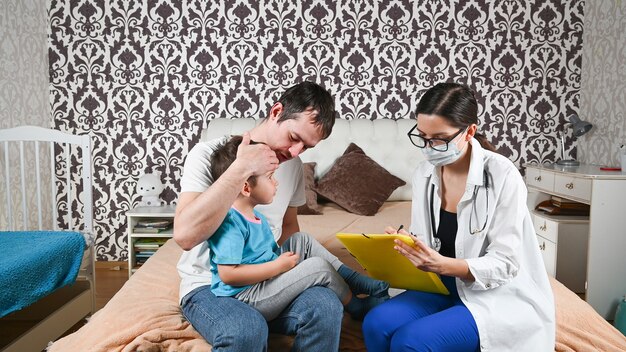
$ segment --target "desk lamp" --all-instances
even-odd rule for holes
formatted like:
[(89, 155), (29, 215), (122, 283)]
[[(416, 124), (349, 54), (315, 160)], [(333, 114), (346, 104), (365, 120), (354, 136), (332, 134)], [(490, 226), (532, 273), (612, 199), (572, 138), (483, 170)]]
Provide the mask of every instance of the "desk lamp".
[[(586, 121), (581, 120), (576, 114), (572, 114), (574, 115), (570, 115), (568, 119), (570, 124), (573, 129), (573, 137), (579, 137), (583, 135), (592, 129), (593, 125)], [(561, 160), (558, 160), (556, 164), (563, 166), (569, 166), (574, 167), (580, 165), (579, 161), (571, 159), (565, 159), (565, 153), (564, 140), (565, 130), (560, 134), (561, 150)]]

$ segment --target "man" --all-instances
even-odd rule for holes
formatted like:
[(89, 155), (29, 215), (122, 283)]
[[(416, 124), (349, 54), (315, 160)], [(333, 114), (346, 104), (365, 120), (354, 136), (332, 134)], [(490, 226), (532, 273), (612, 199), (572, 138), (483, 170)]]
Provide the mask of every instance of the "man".
[(186, 160), (174, 225), (174, 239), (185, 251), (177, 265), (181, 279), (180, 295), (183, 314), (216, 351), (266, 351), (268, 331), (296, 336), (293, 349), (308, 351), (337, 351), (344, 307), (330, 288), (313, 287), (306, 290), (297, 298), (274, 320), (266, 322), (258, 311), (231, 297), (216, 297), (211, 291), (211, 278), (207, 240), (220, 225), (246, 180), (252, 175), (261, 175), (274, 170), (279, 186), (273, 203), (256, 208), (268, 219), (278, 245), (287, 244), (295, 253), (306, 251), (314, 256), (320, 256), (330, 261), (355, 293), (366, 293), (370, 295), (369, 305), (373, 306), (387, 299), (387, 285), (355, 273), (308, 235), (300, 233), (297, 218), (297, 207), (305, 203), (305, 197), (301, 161), (297, 156), (330, 135), (335, 120), (333, 98), (325, 89), (314, 83), (303, 82), (288, 89), (271, 108), (265, 120), (244, 135), (234, 163), (216, 180), (211, 179), (210, 158), (215, 147), (225, 142), (228, 136), (197, 145), (190, 152)]

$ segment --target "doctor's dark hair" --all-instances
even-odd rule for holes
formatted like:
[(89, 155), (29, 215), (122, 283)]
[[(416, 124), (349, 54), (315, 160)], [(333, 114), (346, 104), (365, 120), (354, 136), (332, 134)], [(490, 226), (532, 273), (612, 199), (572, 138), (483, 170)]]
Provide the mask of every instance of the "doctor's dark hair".
[[(243, 137), (239, 135), (235, 135), (225, 142), (217, 146), (211, 156), (211, 174), (214, 182), (226, 171), (235, 160), (237, 155), (237, 150), (243, 139)], [(256, 185), (256, 176), (252, 176), (247, 179), (251, 186)], [(252, 140), (250, 144), (256, 144)]]
[[(416, 114), (438, 115), (445, 119), (453, 126), (457, 128), (465, 128), (472, 124), (478, 124), (478, 107), (473, 90), (466, 85), (454, 83), (439, 83), (425, 92), (421, 97), (416, 110)], [(487, 140), (485, 136), (477, 131), (474, 136), (484, 149), (497, 152), (496, 148)]]
[(306, 81), (295, 85), (289, 88), (282, 94), (278, 100), (283, 106), (283, 111), (279, 117), (277, 122), (282, 122), (287, 120), (296, 118), (295, 114), (311, 109), (315, 111), (314, 124), (320, 128), (322, 132), (322, 139), (326, 139), (332, 131), (335, 121), (335, 105), (334, 100), (330, 93), (323, 87), (313, 82)]

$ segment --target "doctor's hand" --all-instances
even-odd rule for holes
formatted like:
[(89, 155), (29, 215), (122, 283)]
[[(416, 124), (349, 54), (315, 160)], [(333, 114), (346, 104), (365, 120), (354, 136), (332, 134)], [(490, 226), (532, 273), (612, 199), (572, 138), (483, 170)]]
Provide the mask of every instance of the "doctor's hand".
[(411, 263), (419, 269), (428, 272), (433, 272), (439, 274), (445, 274), (445, 269), (449, 259), (428, 246), (423, 242), (419, 240), (416, 236), (409, 234), (416, 246), (414, 247), (407, 244), (399, 240), (394, 240), (395, 244), (394, 249), (411, 261)]
[(399, 230), (391, 226), (387, 226), (384, 230), (386, 235), (387, 234), (403, 234), (408, 236), (409, 234), (407, 231), (401, 228)]

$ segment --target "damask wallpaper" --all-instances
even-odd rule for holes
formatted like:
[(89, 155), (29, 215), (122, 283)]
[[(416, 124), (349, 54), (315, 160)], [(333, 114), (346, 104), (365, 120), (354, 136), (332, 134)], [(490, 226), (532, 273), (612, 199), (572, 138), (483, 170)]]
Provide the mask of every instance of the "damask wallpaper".
[[(46, 0), (1, 0), (0, 5), (0, 129), (25, 125), (33, 125), (50, 127), (52, 122), (48, 100), (49, 93), (47, 56), (48, 46), (47, 35), (48, 31), (46, 5)], [(0, 228), (7, 229), (6, 196), (6, 182), (0, 182)], [(10, 149), (10, 168), (16, 171), (19, 167), (19, 160), (16, 146)], [(12, 191), (13, 204), (17, 210), (22, 209), (22, 199), (17, 187), (9, 187)], [(4, 169), (5, 165), (4, 146), (0, 146), (0, 176), (4, 180)], [(14, 171), (11, 175), (11, 185), (19, 185), (20, 175)], [(25, 162), (28, 166), (34, 164), (34, 153), (27, 153)], [(26, 201), (30, 204), (35, 204), (34, 194), (29, 194)], [(28, 186), (34, 185), (34, 179), (26, 179)], [(49, 177), (47, 171), (43, 171), (43, 177)], [(50, 162), (44, 156), (41, 162)], [(44, 221), (50, 221), (50, 216), (44, 217)], [(21, 213), (17, 213), (17, 220), (21, 219)], [(49, 195), (50, 191), (45, 191), (43, 195)]]
[(580, 108), (581, 112), (581, 118), (592, 123), (594, 127), (589, 133), (581, 137), (578, 143), (578, 149), (581, 161), (594, 164), (603, 165), (620, 166), (618, 147), (626, 144), (626, 2), (613, 0), (604, 1), (590, 1), (585, 6), (584, 42), (582, 62), (584, 69), (582, 73), (581, 96)]
[(161, 197), (168, 203), (176, 202), (184, 158), (190, 148), (198, 141), (200, 132), (214, 117), (263, 117), (270, 105), (286, 87), (305, 79), (323, 83), (335, 96), (341, 119), (409, 119), (422, 91), (441, 81), (465, 82), (475, 88), (480, 105), (481, 130), (516, 164), (556, 160), (556, 131), (570, 114), (579, 110), (579, 101), (584, 1), (514, 0), (412, 1), (408, 0), (352, 1), (320, 0), (288, 1), (233, 0), (229, 1), (162, 1), (49, 0), (49, 61), (52, 111), (55, 128), (93, 136), (96, 220), (99, 239), (97, 250), (99, 260), (121, 260), (126, 259), (125, 212), (139, 202), (134, 188), (137, 178), (146, 171), (159, 171), (166, 188)]

